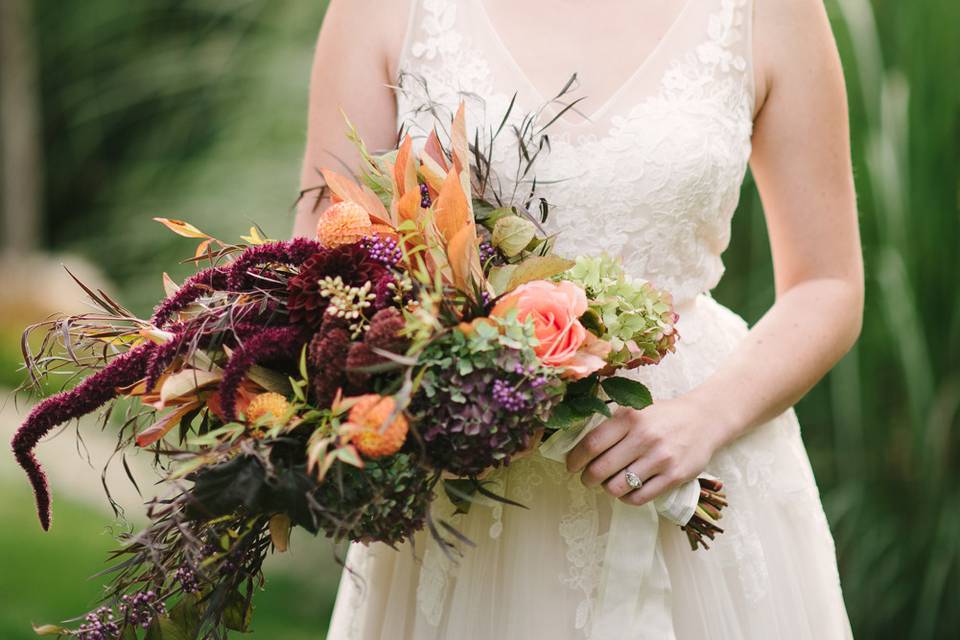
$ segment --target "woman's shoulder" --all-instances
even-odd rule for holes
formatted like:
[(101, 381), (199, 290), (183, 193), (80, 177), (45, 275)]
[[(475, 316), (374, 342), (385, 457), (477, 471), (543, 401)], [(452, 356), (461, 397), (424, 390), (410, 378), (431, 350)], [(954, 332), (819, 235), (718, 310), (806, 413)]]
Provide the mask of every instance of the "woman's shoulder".
[(404, 43), (411, 13), (417, 0), (393, 0), (386, 2), (379, 0), (330, 0), (324, 20), (324, 27), (338, 33), (344, 42), (345, 46), (371, 48), (382, 56), (392, 77), (400, 51)]
[(757, 90), (757, 111), (759, 111), (772, 88), (785, 77), (789, 76), (793, 82), (800, 76), (814, 72), (826, 57), (833, 57), (836, 47), (824, 0), (753, 0), (753, 56)]

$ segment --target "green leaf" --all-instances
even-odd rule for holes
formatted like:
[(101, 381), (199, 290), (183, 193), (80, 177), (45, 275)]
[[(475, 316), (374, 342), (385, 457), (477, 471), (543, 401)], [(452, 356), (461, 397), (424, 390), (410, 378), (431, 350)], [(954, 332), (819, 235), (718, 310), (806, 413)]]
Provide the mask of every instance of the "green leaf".
[(487, 279), (494, 291), (495, 295), (499, 296), (507, 291), (512, 276), (518, 265), (504, 265), (491, 268)]
[(59, 636), (65, 634), (68, 630), (60, 626), (49, 624), (43, 625), (33, 625), (33, 629), (36, 634), (40, 636), (44, 636), (55, 635)]
[(595, 373), (586, 377), (567, 384), (564, 398), (571, 398), (577, 396), (596, 396), (598, 377)]
[(563, 402), (555, 407), (545, 424), (546, 428), (560, 430), (573, 428), (582, 425), (594, 412), (590, 412), (586, 413), (569, 403)]
[(519, 263), (513, 273), (505, 290), (509, 291), (527, 282), (549, 278), (564, 272), (576, 264), (572, 261), (555, 256), (532, 256)]
[(223, 614), (223, 623), (226, 628), (237, 631), (244, 632), (248, 631), (252, 616), (253, 607), (252, 602), (248, 603), (244, 597), (240, 592), (233, 592)]
[(188, 638), (195, 638), (199, 632), (201, 624), (199, 597), (193, 594), (185, 594), (173, 607), (170, 611), (169, 615), (173, 623), (187, 634)]
[(473, 496), (476, 491), (476, 481), (469, 479), (448, 479), (443, 481), (444, 490), (451, 503), (456, 509), (455, 513), (460, 514), (467, 514), (474, 500)]
[(306, 343), (301, 350), (300, 358), (299, 363), (299, 371), (303, 380), (308, 380), (309, 378), (307, 364), (307, 350), (308, 346)]
[(637, 381), (621, 377), (611, 377), (601, 381), (601, 386), (608, 397), (619, 405), (636, 409), (642, 409), (653, 403), (652, 395), (645, 385)]
[(576, 412), (584, 417), (588, 417), (598, 413), (608, 417), (612, 417), (612, 413), (605, 402), (594, 396), (576, 396), (566, 401)]
[(173, 619), (171, 611), (171, 615), (160, 616), (155, 619), (148, 628), (144, 640), (195, 640), (197, 634), (197, 630), (181, 625), (180, 621)]

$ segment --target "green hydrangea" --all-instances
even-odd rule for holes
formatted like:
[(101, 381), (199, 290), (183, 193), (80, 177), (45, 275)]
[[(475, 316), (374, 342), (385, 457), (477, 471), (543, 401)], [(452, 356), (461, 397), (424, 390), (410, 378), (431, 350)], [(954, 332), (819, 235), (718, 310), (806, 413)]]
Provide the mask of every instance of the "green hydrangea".
[(632, 277), (625, 273), (619, 261), (605, 254), (578, 257), (573, 267), (559, 276), (580, 285), (586, 291), (590, 308), (581, 321), (602, 339), (609, 341), (613, 348), (609, 361), (615, 365), (655, 363), (673, 349), (677, 336), (675, 325), (678, 316), (674, 311), (672, 297), (668, 292), (659, 290), (646, 280)]

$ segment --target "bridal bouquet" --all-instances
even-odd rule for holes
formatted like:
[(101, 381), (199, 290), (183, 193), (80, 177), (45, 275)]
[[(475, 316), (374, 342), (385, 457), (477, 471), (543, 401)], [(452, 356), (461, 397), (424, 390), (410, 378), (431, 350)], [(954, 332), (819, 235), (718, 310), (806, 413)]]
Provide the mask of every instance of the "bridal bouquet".
[[(477, 494), (510, 502), (486, 488), (483, 474), (529, 452), (543, 440), (544, 450), (564, 450), (614, 403), (640, 409), (652, 402), (646, 387), (617, 373), (657, 362), (674, 349), (676, 318), (669, 294), (626, 275), (615, 260), (602, 255), (566, 260), (551, 253), (551, 239), (524, 205), (503, 203), (488, 187), (489, 166), (477, 146), (468, 144), (462, 106), (443, 145), (434, 130), (417, 156), (408, 137), (391, 153), (372, 156), (351, 129), (365, 163), (360, 184), (326, 169), (322, 173), (333, 204), (320, 215), (315, 238), (273, 241), (255, 227), (240, 245), (223, 242), (180, 220), (157, 219), (177, 234), (200, 240), (193, 261), (207, 265), (178, 286), (164, 275), (165, 297), (148, 320), (136, 318), (103, 292), (86, 289), (99, 311), (36, 325), (48, 331), (38, 353), (24, 352), (34, 382), (57, 370), (68, 369), (83, 380), (37, 405), (13, 439), (14, 454), (33, 484), (42, 528), (51, 526), (51, 492), (34, 452), (39, 440), (57, 426), (110, 404), (104, 420), (123, 412), (116, 450), (150, 449), (166, 493), (148, 503), (149, 524), (142, 532), (125, 536), (115, 556), (104, 604), (70, 629), (53, 625), (35, 628), (39, 634), (102, 639), (225, 637), (226, 630), (249, 628), (254, 590), (263, 583), (262, 563), (269, 550), (285, 551), (294, 526), (333, 538), (398, 544), (425, 526), (444, 547), (464, 538), (450, 523), (430, 517), (431, 498), (441, 489), (465, 509)], [(683, 525), (694, 547), (721, 531), (715, 522), (724, 503), (721, 484), (705, 478), (693, 482), (693, 499)]]

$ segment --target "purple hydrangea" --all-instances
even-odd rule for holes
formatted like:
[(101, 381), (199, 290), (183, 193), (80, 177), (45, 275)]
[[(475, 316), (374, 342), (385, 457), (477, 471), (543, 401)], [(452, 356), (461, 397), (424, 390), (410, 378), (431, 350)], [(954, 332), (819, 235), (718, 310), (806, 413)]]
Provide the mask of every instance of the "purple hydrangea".
[(534, 434), (547, 418), (558, 397), (557, 391), (535, 367), (531, 370), (519, 350), (505, 349), (497, 356), (494, 366), (475, 368), (467, 373), (460, 373), (457, 366), (437, 367), (431, 370), (424, 384), (430, 391), (419, 393), (414, 400), (412, 410), (426, 445), (427, 454), (433, 465), (459, 476), (477, 475), (488, 467), (495, 467), (507, 464), (512, 456), (528, 447)]

